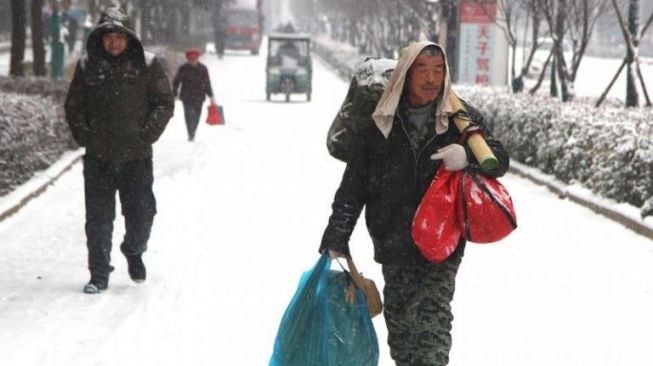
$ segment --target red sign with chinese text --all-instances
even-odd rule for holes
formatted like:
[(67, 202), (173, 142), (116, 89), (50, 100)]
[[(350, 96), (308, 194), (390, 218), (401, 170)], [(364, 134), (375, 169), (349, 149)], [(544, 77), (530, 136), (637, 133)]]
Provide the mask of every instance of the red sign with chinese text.
[(495, 1), (464, 0), (462, 0), (460, 7), (460, 22), (465, 23), (489, 24), (495, 22), (495, 15), (497, 12), (497, 6)]

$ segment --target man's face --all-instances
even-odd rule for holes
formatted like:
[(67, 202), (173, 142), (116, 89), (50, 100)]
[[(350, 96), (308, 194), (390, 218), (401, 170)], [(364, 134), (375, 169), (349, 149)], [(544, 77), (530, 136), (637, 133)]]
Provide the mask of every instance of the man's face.
[(104, 49), (110, 54), (114, 56), (117, 56), (124, 52), (127, 47), (129, 38), (128, 38), (127, 34), (120, 32), (111, 32), (103, 35), (102, 40)]
[(199, 62), (199, 55), (197, 54), (189, 54), (187, 57), (187, 59), (188, 63), (196, 67)]
[(419, 54), (408, 71), (408, 102), (411, 107), (420, 107), (432, 102), (436, 99), (444, 87), (445, 69), (445, 63), (443, 55), (433, 56), (426, 54)]

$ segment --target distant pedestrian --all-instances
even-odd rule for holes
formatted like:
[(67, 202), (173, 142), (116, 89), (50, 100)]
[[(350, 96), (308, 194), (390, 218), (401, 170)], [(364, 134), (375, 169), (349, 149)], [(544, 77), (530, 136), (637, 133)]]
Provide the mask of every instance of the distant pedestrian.
[(175, 97), (179, 97), (183, 104), (185, 120), (189, 141), (194, 141), (196, 131), (198, 126), (203, 104), (206, 96), (210, 98), (212, 103), (214, 103), (210, 79), (208, 71), (205, 65), (199, 62), (199, 58), (201, 53), (200, 49), (189, 49), (186, 53), (187, 62), (180, 66), (173, 80), (173, 92)]
[(52, 13), (50, 19), (50, 30), (51, 40), (50, 44), (51, 48), (51, 60), (50, 64), (51, 70), (51, 77), (55, 80), (62, 80), (64, 76), (65, 54), (65, 42), (68, 34), (67, 23), (67, 18), (59, 1), (52, 1)]
[(146, 250), (156, 210), (156, 203), (153, 191), (153, 154), (152, 145), (162, 134), (174, 111), (174, 99), (170, 85), (161, 62), (155, 55), (144, 51), (142, 45), (131, 24), (131, 20), (119, 10), (111, 9), (102, 15), (97, 26), (90, 34), (86, 47), (86, 54), (77, 64), (65, 104), (66, 119), (77, 143), (86, 149), (83, 161), (83, 172), (85, 187), (86, 231), (90, 280), (83, 288), (84, 293), (97, 293), (107, 288), (110, 273), (114, 270), (110, 263), (111, 255), (113, 224), (115, 217), (115, 196), (118, 191), (125, 224), (125, 234), (120, 249), (127, 261), (130, 278), (138, 283), (146, 280), (146, 269), (141, 256)]

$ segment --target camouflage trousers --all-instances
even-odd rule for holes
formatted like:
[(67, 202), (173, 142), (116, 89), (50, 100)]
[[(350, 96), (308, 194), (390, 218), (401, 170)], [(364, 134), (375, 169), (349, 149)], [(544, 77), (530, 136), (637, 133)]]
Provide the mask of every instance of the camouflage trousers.
[(384, 315), (388, 331), (388, 342), (392, 357), (398, 366), (443, 366), (448, 364), (452, 341), (451, 334), (453, 316), (450, 304), (453, 298), (455, 287), (455, 279), (465, 246), (461, 245), (444, 263), (419, 266), (397, 265), (383, 265), (382, 269), (385, 281), (384, 294)]

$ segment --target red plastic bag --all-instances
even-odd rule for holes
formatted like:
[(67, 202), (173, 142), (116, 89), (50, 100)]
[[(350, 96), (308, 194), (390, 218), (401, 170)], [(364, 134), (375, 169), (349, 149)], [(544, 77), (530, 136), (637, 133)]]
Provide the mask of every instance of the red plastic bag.
[(468, 240), (475, 243), (491, 243), (501, 240), (509, 234), (517, 227), (516, 216), (511, 198), (507, 190), (497, 179), (480, 175), (463, 173), (460, 182), (460, 193), (457, 208), (459, 225), (464, 237)]
[(210, 125), (220, 125), (224, 124), (224, 119), (223, 110), (222, 106), (218, 106), (217, 104), (213, 103), (211, 103), (208, 107), (208, 111), (206, 123)]
[(463, 171), (449, 172), (440, 168), (424, 195), (413, 220), (412, 233), (413, 239), (423, 256), (432, 262), (441, 263), (457, 248), (461, 236), (469, 241), (477, 243), (488, 243), (495, 242), (505, 237), (516, 228), (516, 217), (511, 198), (506, 189), (494, 178), (474, 174)]
[(459, 172), (449, 172), (440, 168), (423, 197), (421, 202), (413, 219), (412, 232), (413, 239), (423, 256), (430, 261), (438, 263), (443, 262), (457, 247), (462, 234), (458, 224), (456, 207), (460, 177)]

